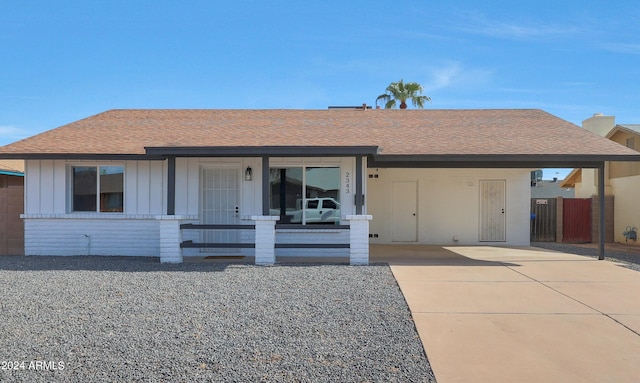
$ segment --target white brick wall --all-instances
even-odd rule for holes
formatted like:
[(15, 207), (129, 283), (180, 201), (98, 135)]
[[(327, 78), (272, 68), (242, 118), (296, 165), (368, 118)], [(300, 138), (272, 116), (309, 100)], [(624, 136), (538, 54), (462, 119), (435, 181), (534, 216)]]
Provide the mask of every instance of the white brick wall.
[(183, 259), (180, 247), (181, 238), (180, 225), (180, 220), (170, 216), (158, 217), (159, 222), (160, 244), (160, 261), (164, 263), (182, 263)]
[(350, 224), (350, 265), (368, 265), (369, 261), (369, 222), (373, 217), (370, 215), (347, 215), (346, 218)]
[(25, 218), (25, 255), (104, 255), (127, 256), (159, 256), (160, 237), (158, 221), (153, 218), (143, 219), (124, 219), (70, 218), (59, 219), (53, 218)]
[(275, 263), (275, 253), (274, 249), (275, 237), (275, 223), (278, 217), (264, 216), (252, 216), (251, 219), (255, 221), (255, 264), (260, 265), (271, 265)]

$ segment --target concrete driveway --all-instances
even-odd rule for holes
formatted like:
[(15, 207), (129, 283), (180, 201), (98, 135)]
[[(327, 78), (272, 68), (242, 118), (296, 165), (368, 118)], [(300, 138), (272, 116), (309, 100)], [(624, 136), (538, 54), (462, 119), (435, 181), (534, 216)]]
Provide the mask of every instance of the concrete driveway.
[(371, 246), (371, 261), (388, 261), (408, 304), (438, 383), (466, 382), (640, 382), (640, 273), (611, 262), (533, 248), (396, 246)]

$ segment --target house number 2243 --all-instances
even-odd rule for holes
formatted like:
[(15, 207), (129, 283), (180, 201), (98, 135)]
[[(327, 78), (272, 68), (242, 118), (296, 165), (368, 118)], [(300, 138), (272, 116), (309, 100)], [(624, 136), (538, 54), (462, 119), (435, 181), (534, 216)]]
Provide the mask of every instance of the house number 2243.
[(350, 173), (351, 172), (347, 171), (345, 173), (344, 183), (345, 181), (345, 194), (349, 194), (350, 192), (350, 187), (351, 183), (350, 180), (351, 180)]

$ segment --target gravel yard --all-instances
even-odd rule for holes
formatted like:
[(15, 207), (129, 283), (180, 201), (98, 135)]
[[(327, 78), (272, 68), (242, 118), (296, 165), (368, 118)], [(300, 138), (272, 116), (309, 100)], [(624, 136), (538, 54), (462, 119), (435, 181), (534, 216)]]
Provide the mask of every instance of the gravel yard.
[(55, 381), (83, 382), (96, 381), (123, 382), (139, 381), (168, 382), (219, 381), (249, 382), (259, 381), (366, 382), (436, 382), (403, 297), (388, 266), (353, 267), (342, 265), (309, 265), (264, 267), (216, 263), (161, 264), (151, 258), (91, 257), (11, 257), (0, 257), (0, 288), (3, 293), (0, 310), (0, 362), (0, 381), (48, 382)]

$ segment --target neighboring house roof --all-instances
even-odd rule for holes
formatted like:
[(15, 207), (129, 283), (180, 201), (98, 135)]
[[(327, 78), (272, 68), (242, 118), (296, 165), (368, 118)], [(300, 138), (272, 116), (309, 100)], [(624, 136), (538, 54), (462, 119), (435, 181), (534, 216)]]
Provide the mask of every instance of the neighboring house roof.
[(24, 174), (24, 160), (0, 160), (0, 174), (6, 175), (10, 175), (23, 176)]
[(577, 168), (571, 171), (560, 183), (560, 187), (565, 188), (574, 188), (576, 183), (578, 183), (582, 182), (582, 169), (578, 168)]
[(618, 124), (617, 126), (637, 134), (640, 134), (640, 124)]
[[(618, 132), (625, 132), (636, 136), (640, 136), (640, 124), (616, 124), (604, 137), (608, 139), (613, 139), (614, 135)], [(580, 168), (572, 169), (572, 172), (567, 175), (563, 181), (562, 179), (560, 186), (564, 188), (574, 188), (576, 183), (580, 183), (582, 173)]]
[(531, 187), (531, 198), (552, 198), (560, 196), (564, 198), (573, 198), (575, 195), (575, 191), (574, 189), (562, 186), (561, 181), (552, 181), (544, 180), (542, 181), (538, 181), (536, 186)]
[(618, 124), (604, 137), (609, 138), (611, 138), (616, 132), (620, 131), (624, 131), (628, 133), (636, 135), (640, 135), (640, 124)]
[[(37, 135), (0, 148), (0, 158), (82, 158), (86, 156), (194, 156), (235, 155), (322, 154), (307, 148), (323, 148), (328, 153), (339, 155), (361, 148), (356, 154), (372, 155), (375, 161), (428, 161), (444, 166), (453, 161), (507, 161), (534, 160), (544, 164), (554, 164), (560, 161), (580, 160), (575, 165), (584, 165), (584, 161), (598, 161), (622, 159), (633, 160), (630, 156), (640, 157), (637, 153), (541, 110), (490, 110), (110, 110)], [(288, 151), (283, 148), (304, 148)]]

